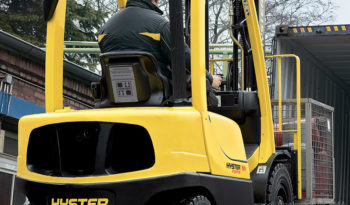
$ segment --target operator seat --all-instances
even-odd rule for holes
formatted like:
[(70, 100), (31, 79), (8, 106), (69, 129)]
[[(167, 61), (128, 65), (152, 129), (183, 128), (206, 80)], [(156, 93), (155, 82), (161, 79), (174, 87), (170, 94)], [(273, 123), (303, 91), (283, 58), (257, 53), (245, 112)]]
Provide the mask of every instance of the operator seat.
[(92, 83), (91, 87), (97, 108), (120, 107), (155, 106), (160, 106), (165, 100), (169, 98), (170, 92), (168, 79), (161, 74), (158, 64), (154, 56), (150, 53), (139, 51), (120, 51), (116, 52), (110, 52), (101, 54), (100, 58), (102, 69), (102, 77), (100, 82)]

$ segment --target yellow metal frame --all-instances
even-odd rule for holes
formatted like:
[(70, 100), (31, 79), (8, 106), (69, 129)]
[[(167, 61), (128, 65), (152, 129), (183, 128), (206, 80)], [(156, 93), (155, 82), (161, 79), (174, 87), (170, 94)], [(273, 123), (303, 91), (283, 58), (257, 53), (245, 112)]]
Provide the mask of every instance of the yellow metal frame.
[(45, 84), (45, 102), (46, 112), (52, 112), (63, 108), (63, 54), (64, 36), (65, 20), (66, 4), (66, 0), (60, 0), (57, 5), (56, 10), (51, 20), (47, 24), (47, 36), (46, 59)]
[[(227, 61), (231, 61), (234, 59), (232, 58), (223, 58), (221, 59), (209, 59), (210, 68), (210, 72), (213, 76), (214, 74), (214, 64), (215, 62), (219, 62), (224, 61), (222, 62), (226, 61), (229, 62)], [(226, 69), (228, 69), (228, 65), (227, 63)]]
[[(294, 134), (294, 149), (297, 150), (298, 171), (298, 199), (302, 199), (302, 193), (301, 170), (301, 104), (300, 97), (301, 99), (300, 86), (300, 61), (299, 57), (293, 54), (282, 54), (284, 55), (280, 55), (266, 56), (267, 59), (277, 58), (278, 62), (278, 109), (278, 114), (279, 118), (278, 120), (279, 130), (274, 132), (293, 132)], [(282, 73), (282, 58), (295, 58), (296, 64), (296, 86), (297, 118), (297, 130), (283, 130), (282, 127)]]
[(206, 89), (205, 68), (206, 64), (205, 61), (205, 1), (201, 0), (191, 0), (191, 71), (192, 101), (193, 105), (198, 111), (202, 113), (203, 118), (204, 122), (207, 121), (208, 116), (207, 111)]
[(255, 169), (258, 163), (266, 163), (271, 156), (275, 153), (275, 145), (274, 136), (272, 115), (270, 98), (269, 89), (266, 72), (266, 66), (263, 48), (263, 45), (260, 33), (259, 26), (255, 4), (254, 0), (242, 0), (243, 5), (248, 28), (249, 36), (251, 44), (253, 55), (253, 59), (255, 68), (255, 72), (257, 84), (259, 90), (258, 95), (260, 105), (261, 115), (261, 143), (259, 149), (248, 160), (249, 165), (251, 170)]
[[(210, 173), (205, 144), (203, 138), (203, 131), (200, 113), (192, 107), (177, 107), (175, 108), (117, 108), (93, 110), (73, 111), (69, 112), (51, 113), (27, 116), (21, 119), (19, 123), (19, 145), (18, 166), (17, 170), (18, 177), (34, 181), (39, 181), (47, 183), (68, 183), (73, 184), (96, 183), (102, 183), (116, 181), (131, 180), (168, 175), (183, 172), (203, 172)], [(135, 124), (144, 127), (150, 134), (155, 153), (155, 164), (149, 169), (119, 174), (103, 176), (79, 177), (57, 177), (44, 175), (35, 173), (29, 170), (27, 166), (27, 150), (31, 132), (35, 129), (46, 125), (69, 122), (97, 122), (95, 121), (116, 123)], [(178, 130), (178, 125), (182, 128)]]
[[(229, 61), (233, 61), (233, 58), (224, 58), (220, 59), (211, 59), (209, 60), (210, 66), (210, 72), (213, 76), (214, 72), (214, 63), (217, 62), (227, 61), (227, 62)], [(244, 88), (244, 78), (245, 72), (244, 74), (244, 69), (245, 68), (241, 67), (241, 89), (243, 92)], [(226, 70), (228, 70), (228, 64), (226, 64)], [(240, 61), (243, 58), (239, 58)], [(242, 66), (244, 66), (244, 63), (242, 63)]]

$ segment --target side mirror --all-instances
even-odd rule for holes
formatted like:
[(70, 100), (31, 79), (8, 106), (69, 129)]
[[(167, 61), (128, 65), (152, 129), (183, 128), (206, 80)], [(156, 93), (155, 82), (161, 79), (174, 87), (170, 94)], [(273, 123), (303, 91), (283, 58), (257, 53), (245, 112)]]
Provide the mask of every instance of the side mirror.
[(57, 6), (59, 0), (44, 0), (43, 4), (44, 14), (44, 18), (46, 22), (50, 20), (55, 12), (55, 10)]

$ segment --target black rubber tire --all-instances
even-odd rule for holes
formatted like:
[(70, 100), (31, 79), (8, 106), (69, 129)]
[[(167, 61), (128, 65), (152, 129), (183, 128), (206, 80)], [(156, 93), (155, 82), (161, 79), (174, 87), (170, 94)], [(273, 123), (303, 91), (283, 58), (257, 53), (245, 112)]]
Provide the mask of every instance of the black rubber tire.
[(275, 166), (272, 171), (268, 181), (267, 194), (267, 201), (266, 199), (267, 204), (275, 205), (294, 204), (293, 190), (292, 183), (288, 170), (285, 165), (280, 163)]
[(208, 198), (202, 195), (198, 195), (196, 196), (188, 197), (179, 201), (178, 203), (174, 203), (174, 205), (211, 205), (211, 203)]

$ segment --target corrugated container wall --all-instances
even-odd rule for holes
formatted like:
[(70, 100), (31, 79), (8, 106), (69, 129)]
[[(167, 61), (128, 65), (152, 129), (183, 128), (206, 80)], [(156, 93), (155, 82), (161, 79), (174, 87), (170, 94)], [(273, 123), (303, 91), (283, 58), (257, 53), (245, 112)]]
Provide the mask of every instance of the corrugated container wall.
[[(277, 35), (275, 50), (274, 54), (295, 54), (299, 56), (301, 60), (301, 98), (311, 98), (331, 106), (335, 108), (334, 115), (335, 173), (335, 185), (336, 201), (340, 204), (350, 204), (350, 142), (350, 50), (350, 46), (345, 45), (350, 43), (350, 32), (348, 35), (338, 36), (316, 36), (310, 35), (299, 36), (293, 35)], [(282, 60), (282, 95), (284, 99), (295, 98), (295, 59)], [(272, 83), (272, 92), (275, 100), (278, 95), (278, 85), (277, 80)], [(273, 72), (273, 79), (277, 79), (277, 72)]]

